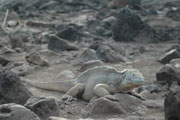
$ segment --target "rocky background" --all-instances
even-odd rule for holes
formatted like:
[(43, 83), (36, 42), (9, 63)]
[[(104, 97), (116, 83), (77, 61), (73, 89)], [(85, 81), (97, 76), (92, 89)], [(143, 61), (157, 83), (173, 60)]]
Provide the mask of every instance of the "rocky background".
[[(0, 81), (0, 120), (46, 120), (81, 119), (136, 120), (180, 120), (180, 21), (180, 0), (97, 0), (0, 0)], [(130, 95), (118, 93), (114, 95), (119, 99), (119, 102), (114, 102), (104, 98), (93, 98), (89, 103), (79, 98), (69, 103), (62, 102), (61, 98), (64, 93), (48, 91), (36, 88), (22, 82), (22, 80), (27, 79), (35, 81), (54, 81), (69, 80), (77, 77), (78, 74), (92, 67), (100, 65), (109, 65), (121, 70), (129, 68), (135, 68), (141, 71), (145, 79), (145, 84), (135, 90), (146, 99), (143, 101)]]

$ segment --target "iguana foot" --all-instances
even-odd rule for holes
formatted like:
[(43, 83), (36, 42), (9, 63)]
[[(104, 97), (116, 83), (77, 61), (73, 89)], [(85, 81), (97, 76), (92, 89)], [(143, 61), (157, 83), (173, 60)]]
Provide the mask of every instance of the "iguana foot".
[(63, 102), (68, 103), (73, 102), (71, 101), (76, 101), (76, 98), (72, 98), (74, 97), (70, 95), (65, 95), (61, 98)]
[(119, 99), (112, 95), (105, 95), (104, 98), (114, 101), (119, 102)]
[(147, 100), (143, 97), (141, 96), (140, 96), (134, 96), (143, 101)]
[(143, 101), (147, 100), (146, 99), (140, 95), (136, 93), (130, 92), (129, 93), (129, 94)]

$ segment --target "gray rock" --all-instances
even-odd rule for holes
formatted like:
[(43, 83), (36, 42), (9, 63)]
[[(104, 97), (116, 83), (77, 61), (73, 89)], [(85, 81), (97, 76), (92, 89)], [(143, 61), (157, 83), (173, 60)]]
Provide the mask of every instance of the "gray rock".
[(29, 21), (27, 21), (26, 24), (26, 26), (38, 28), (38, 27), (45, 28), (55, 28), (55, 24), (51, 23), (43, 22)]
[(104, 36), (104, 35), (106, 31), (106, 29), (104, 27), (98, 26), (94, 28), (95, 34), (99, 36)]
[(8, 36), (12, 47), (13, 49), (16, 48), (22, 48), (23, 39), (22, 38), (20, 34), (13, 34)]
[(169, 10), (166, 14), (166, 17), (168, 17), (175, 21), (180, 21), (180, 9), (178, 7), (177, 9), (173, 9)]
[(0, 105), (0, 120), (40, 120), (40, 118), (34, 113), (28, 109), (21, 105), (16, 104), (12, 103), (10, 104), (6, 104)]
[(139, 9), (137, 10), (141, 9), (141, 0), (128, 0), (128, 4), (131, 8), (135, 9)]
[(31, 67), (27, 64), (23, 64), (23, 65), (18, 66), (11, 69), (11, 71), (20, 76), (25, 76), (28, 72), (30, 68)]
[(118, 102), (115, 102), (105, 98), (99, 98), (91, 101), (90, 102), (87, 107), (89, 112), (92, 114), (125, 114), (127, 111), (121, 106), (120, 106)]
[(113, 16), (106, 18), (102, 20), (102, 24), (104, 25), (101, 25), (107, 29), (110, 29), (112, 25), (116, 22), (116, 18)]
[(177, 88), (172, 91), (171, 90), (167, 96), (166, 96), (164, 104), (165, 118), (165, 120), (179, 120), (180, 118), (180, 106), (179, 108), (180, 104), (180, 87), (178, 86)]
[(102, 61), (106, 62), (113, 63), (125, 62), (124, 57), (113, 50), (108, 46), (106, 45), (101, 45), (97, 48), (96, 53), (97, 51), (97, 55)]
[(99, 41), (95, 41), (88, 47), (91, 49), (97, 50), (100, 45), (104, 45), (105, 44)]
[(74, 41), (82, 39), (81, 38), (81, 36), (78, 29), (72, 26), (68, 26), (66, 29), (56, 34), (58, 37), (69, 41)]
[(28, 108), (35, 113), (42, 119), (44, 120), (49, 118), (51, 116), (59, 116), (59, 112), (57, 104), (54, 98), (50, 98), (38, 97), (34, 96), (30, 98), (29, 98), (26, 103), (25, 106), (26, 107)]
[(156, 74), (156, 80), (158, 81), (167, 83), (169, 86), (173, 83), (171, 82), (178, 81), (176, 82), (180, 83), (180, 69), (176, 67), (169, 64), (167, 64), (161, 68), (160, 69)]
[(116, 22), (112, 27), (113, 36), (116, 41), (134, 41), (133, 37), (134, 37), (144, 28), (144, 24), (140, 17), (131, 11), (132, 10), (126, 9), (121, 9), (119, 13), (118, 12), (118, 17)]
[(24, 43), (23, 46), (23, 50), (28, 53), (39, 51), (43, 49), (42, 46), (33, 44), (31, 43)]
[(79, 72), (83, 72), (91, 68), (98, 66), (103, 66), (104, 65), (102, 61), (98, 60), (91, 60), (83, 64), (80, 68)]
[(165, 64), (169, 63), (172, 59), (180, 58), (180, 53), (175, 49), (174, 49), (170, 51), (166, 53), (164, 53), (166, 54), (162, 56), (159, 60), (161, 63)]
[(65, 50), (69, 51), (73, 50), (77, 50), (78, 48), (71, 44), (67, 41), (63, 39), (56, 37), (58, 36), (53, 35), (49, 35), (49, 38), (48, 49), (52, 50), (56, 52), (61, 51), (65, 51)]
[(163, 109), (164, 107), (164, 101), (162, 100), (145, 100), (147, 101), (143, 101), (142, 104), (149, 108), (158, 109)]
[(21, 104), (23, 105), (32, 94), (30, 92), (21, 82), (19, 79), (19, 77), (14, 73), (10, 71), (6, 70), (0, 70), (0, 92), (1, 90), (0, 95), (0, 104), (9, 103), (14, 103)]
[(113, 34), (114, 40), (119, 41), (129, 42), (130, 41), (147, 42), (155, 42), (159, 39), (155, 38), (157, 37), (157, 35), (154, 29), (153, 29), (142, 21), (140, 17), (136, 14), (130, 10), (126, 8), (122, 8), (118, 14), (117, 21), (113, 24), (112, 28), (112, 32)]
[(141, 101), (137, 98), (136, 98), (133, 96), (127, 94), (123, 94), (119, 93), (114, 95), (114, 96), (119, 99), (119, 102), (116, 102), (105, 98), (103, 97), (95, 99), (97, 98), (95, 98), (90, 101), (87, 107), (89, 112), (92, 114), (125, 114), (136, 111), (137, 107), (141, 104)]
[(98, 60), (98, 56), (97, 58), (96, 51), (92, 49), (87, 48), (89, 49), (86, 49), (81, 53), (77, 56), (77, 63), (79, 64), (83, 64), (91, 60)]
[(128, 112), (132, 112), (136, 111), (137, 108), (140, 104), (141, 106), (141, 100), (133, 96), (128, 94), (118, 93), (114, 95), (115, 97), (119, 99), (120, 102), (118, 103)]
[(176, 67), (180, 67), (180, 58), (176, 58), (178, 59), (172, 59), (170, 62), (170, 64)]
[(179, 53), (180, 51), (180, 45), (172, 45), (170, 48), (165, 51), (166, 52), (168, 52), (174, 49), (176, 49)]
[(40, 53), (34, 52), (31, 53), (25, 56), (26, 60), (30, 63), (41, 66), (49, 66), (49, 65), (48, 61), (43, 58), (38, 54)]
[(9, 63), (11, 62), (5, 58), (1, 56), (0, 57), (0, 64), (1, 66), (5, 66)]
[(8, 47), (4, 46), (0, 52), (2, 53), (0, 54), (4, 54), (15, 53), (16, 51)]

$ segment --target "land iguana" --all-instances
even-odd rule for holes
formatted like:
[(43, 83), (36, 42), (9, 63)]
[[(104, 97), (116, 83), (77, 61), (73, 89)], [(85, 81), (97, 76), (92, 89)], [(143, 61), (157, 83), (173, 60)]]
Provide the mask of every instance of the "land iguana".
[[(91, 68), (87, 70), (84, 72), (80, 73), (76, 80), (68, 81), (48, 82), (34, 82), (29, 80), (25, 80), (25, 82), (29, 83), (31, 85), (42, 89), (56, 91), (67, 93), (61, 98), (68, 100), (67, 99), (69, 100), (76, 96), (81, 95), (82, 99), (88, 101), (95, 96), (104, 97), (105, 97), (111, 100), (118, 100), (117, 98), (110, 94), (112, 94), (120, 92), (125, 93), (129, 92), (134, 88), (138, 87), (144, 83), (144, 79), (143, 76), (138, 70), (134, 69), (128, 69), (121, 71), (119, 71), (112, 67), (106, 66), (96, 66), (98, 67)], [(133, 95), (137, 96), (137, 93)]]

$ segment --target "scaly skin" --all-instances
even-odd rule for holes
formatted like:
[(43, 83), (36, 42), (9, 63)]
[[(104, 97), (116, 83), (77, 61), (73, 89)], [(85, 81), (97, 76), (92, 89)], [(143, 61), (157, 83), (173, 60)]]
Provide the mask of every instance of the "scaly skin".
[(80, 74), (76, 80), (71, 81), (51, 82), (34, 82), (25, 80), (25, 82), (26, 82), (36, 87), (43, 89), (57, 91), (63, 92), (67, 93), (63, 96), (63, 99), (69, 99), (69, 100), (78, 95), (81, 95), (82, 99), (89, 101), (93, 96), (105, 97), (112, 100), (116, 100), (118, 99), (111, 95), (112, 94), (120, 92), (126, 93), (131, 91), (132, 89), (137, 87), (143, 84), (144, 83), (144, 79), (142, 75), (138, 70), (134, 69), (129, 69), (121, 71), (118, 71), (114, 68), (107, 66), (99, 66), (90, 69)]

